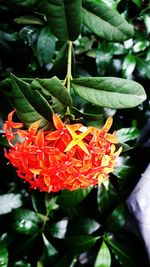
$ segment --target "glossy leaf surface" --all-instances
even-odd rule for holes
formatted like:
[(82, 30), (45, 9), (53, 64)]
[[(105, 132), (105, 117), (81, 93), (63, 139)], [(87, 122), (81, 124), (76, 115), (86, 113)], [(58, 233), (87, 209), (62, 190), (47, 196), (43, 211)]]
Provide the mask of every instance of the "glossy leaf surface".
[(38, 112), (34, 106), (36, 106), (36, 100), (32, 91), (29, 84), (19, 79), (13, 75), (11, 76), (12, 84), (12, 88), (15, 106), (18, 115), (21, 121), (28, 127), (34, 122), (38, 120), (41, 120), (41, 124), (40, 124), (42, 128), (45, 128), (49, 127), (49, 122), (41, 116), (42, 115)]
[(133, 35), (133, 29), (131, 25), (127, 23), (127, 22), (117, 11), (113, 10), (106, 5), (105, 3), (88, 0), (83, 0), (83, 22), (92, 32), (101, 37), (107, 40), (112, 41), (119, 41), (117, 42), (123, 41), (132, 37)]
[(142, 86), (136, 82), (124, 79), (112, 77), (94, 77), (92, 78), (82, 78), (74, 79), (72, 82), (72, 86), (75, 91), (79, 96), (88, 101), (92, 103), (100, 106), (118, 109), (123, 108), (129, 108), (134, 107), (138, 105), (143, 102), (146, 98), (146, 95), (144, 90)]
[(110, 267), (111, 265), (111, 256), (108, 248), (105, 242), (103, 240), (103, 242), (100, 248), (97, 256), (96, 259), (94, 266), (95, 267)]

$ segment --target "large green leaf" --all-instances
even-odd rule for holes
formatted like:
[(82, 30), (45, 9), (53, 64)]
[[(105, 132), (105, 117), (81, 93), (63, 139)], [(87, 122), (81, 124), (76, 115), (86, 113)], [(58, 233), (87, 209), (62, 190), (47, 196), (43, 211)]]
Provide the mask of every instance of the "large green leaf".
[(92, 103), (100, 106), (118, 109), (135, 107), (141, 103), (146, 99), (146, 95), (144, 90), (142, 86), (136, 82), (134, 81), (119, 78), (113, 77), (90, 77), (88, 78), (81, 78), (73, 79), (72, 82), (72, 86), (75, 91), (79, 96), (88, 101)]
[(119, 202), (120, 199), (117, 192), (114, 187), (110, 182), (109, 185), (108, 191), (102, 184), (99, 188), (98, 186), (97, 199), (98, 207), (100, 212), (103, 217), (107, 217), (110, 212), (115, 207), (117, 202)]
[(87, 235), (76, 235), (74, 236), (70, 236), (65, 239), (65, 241), (67, 248), (69, 252), (72, 252), (76, 254), (79, 254), (89, 250), (96, 242), (99, 238), (100, 237), (95, 237)]
[(56, 76), (55, 76), (50, 79), (36, 79), (36, 80), (40, 85), (42, 87), (53, 97), (54, 97), (58, 100), (64, 105), (67, 106), (71, 106), (72, 102), (72, 100), (67, 90), (67, 89), (62, 83)]
[(55, 39), (56, 39), (52, 33), (51, 34), (50, 27), (46, 27), (42, 29), (39, 35), (37, 43), (37, 50), (36, 48), (37, 58), (38, 60), (40, 65), (43, 66), (45, 64), (51, 63), (50, 62), (54, 54), (55, 50)]
[(12, 226), (17, 232), (29, 235), (33, 235), (39, 232), (40, 231), (39, 224), (41, 221), (40, 216), (36, 213), (30, 210), (26, 209), (18, 209), (14, 211), (13, 212), (12, 216), (13, 220)]
[[(19, 116), (21, 121), (28, 127), (34, 122), (38, 120), (41, 120), (41, 122), (40, 126), (45, 129), (49, 127), (49, 123), (37, 110), (38, 108), (39, 110), (43, 103), (42, 100), (43, 100), (42, 95), (38, 100), (38, 104), (40, 101), (40, 107), (38, 106), (36, 102), (36, 98), (31, 89), (29, 84), (19, 79), (13, 75), (11, 75), (12, 84), (13, 96), (14, 104), (17, 111), (18, 116)], [(49, 109), (49, 113), (51, 114), (51, 109)], [(40, 112), (44, 109), (42, 108)], [(44, 102), (45, 104), (45, 99)]]
[(132, 37), (133, 35), (133, 27), (129, 24), (127, 22), (118, 12), (108, 7), (105, 3), (101, 2), (98, 3), (98, 2), (90, 0), (83, 0), (83, 23), (93, 32), (97, 35), (107, 40), (112, 41), (123, 41)]
[(111, 265), (111, 256), (108, 248), (105, 242), (103, 241), (102, 245), (101, 246), (97, 256), (96, 259), (94, 266), (95, 267), (110, 267)]
[(80, 33), (81, 25), (81, 0), (59, 0), (55, 1), (51, 0), (49, 0), (39, 3), (39, 4), (38, 10), (40, 8), (45, 13), (50, 24), (52, 30), (55, 36), (62, 41), (66, 41), (69, 40), (73, 41), (77, 39), (77, 38)]
[(0, 241), (0, 266), (3, 267), (7, 267), (8, 265), (8, 253), (6, 245), (4, 241)]
[(89, 188), (74, 190), (75, 191), (64, 190), (61, 194), (58, 199), (58, 203), (64, 208), (73, 208), (71, 207), (75, 206), (85, 199), (86, 197), (90, 192), (92, 188), (90, 186)]
[(119, 231), (121, 227), (123, 227), (125, 223), (127, 217), (129, 213), (128, 214), (128, 210), (125, 204), (123, 203), (122, 203), (116, 208), (115, 208), (111, 214), (110, 214), (106, 220), (105, 225), (106, 230), (109, 232), (114, 232), (112, 233)]
[(96, 221), (94, 219), (81, 217), (78, 217), (74, 219), (69, 221), (68, 223), (67, 230), (67, 235), (70, 236), (68, 235), (85, 234), (89, 234), (89, 235), (93, 233), (99, 229), (100, 228), (100, 224)]

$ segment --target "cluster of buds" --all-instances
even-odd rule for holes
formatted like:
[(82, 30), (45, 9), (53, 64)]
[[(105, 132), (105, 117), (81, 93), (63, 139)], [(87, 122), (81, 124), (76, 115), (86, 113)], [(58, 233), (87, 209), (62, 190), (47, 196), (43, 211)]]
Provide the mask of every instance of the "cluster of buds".
[[(117, 158), (121, 152), (121, 147), (116, 151), (117, 138), (115, 132), (111, 134), (108, 132), (113, 122), (110, 116), (101, 130), (94, 127), (86, 127), (79, 123), (70, 125), (63, 123), (56, 113), (53, 114), (53, 121), (55, 129), (51, 131), (45, 131), (39, 129), (40, 121), (35, 122), (26, 130), (22, 130), (23, 124), (14, 122), (12, 121), (12, 117), (15, 111), (13, 111), (8, 115), (8, 119), (5, 123), (4, 127), (5, 135), (10, 145), (8, 153), (5, 149), (5, 156), (16, 169), (18, 176), (28, 182), (32, 188), (47, 192), (56, 192), (63, 189), (74, 190), (91, 186), (103, 183), (109, 179), (109, 174), (113, 171)], [(16, 135), (20, 137), (20, 142), (14, 142)]]

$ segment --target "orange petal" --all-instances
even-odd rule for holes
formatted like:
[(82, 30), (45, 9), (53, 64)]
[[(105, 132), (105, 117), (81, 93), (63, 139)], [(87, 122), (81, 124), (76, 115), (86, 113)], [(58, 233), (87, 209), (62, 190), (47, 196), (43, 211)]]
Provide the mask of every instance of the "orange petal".
[(46, 136), (46, 140), (57, 140), (61, 137), (59, 132), (57, 131), (55, 131), (50, 133)]
[(29, 169), (33, 174), (38, 175), (39, 175), (41, 171), (41, 169), (37, 169), (31, 168)]
[(56, 128), (56, 129), (61, 130), (64, 126), (63, 122), (62, 121), (58, 116), (57, 114), (53, 113), (53, 121)]
[(14, 110), (8, 114), (8, 121), (12, 121), (12, 117), (15, 112), (15, 110)]
[(47, 185), (45, 186), (50, 186), (50, 176), (44, 176), (44, 183)]
[(106, 140), (112, 143), (117, 144), (118, 142), (117, 137), (115, 133), (111, 134), (107, 133), (105, 137)]
[(113, 122), (113, 118), (111, 117), (109, 117), (106, 122), (102, 128), (102, 131), (107, 132), (108, 132), (111, 127)]
[(38, 134), (37, 134), (35, 142), (36, 144), (37, 145), (41, 147), (45, 146), (44, 145), (44, 134), (43, 130), (39, 130)]
[(84, 125), (80, 124), (73, 124), (71, 125), (70, 125), (73, 130), (76, 131), (82, 127)]
[(28, 137), (28, 132), (23, 130), (18, 129), (17, 131), (18, 135), (22, 138), (24, 138)]
[(23, 123), (18, 123), (12, 122), (12, 128), (17, 128), (15, 129), (23, 127)]
[(29, 128), (29, 132), (31, 135), (35, 135), (35, 133), (36, 133), (38, 128), (40, 124), (40, 120), (37, 121), (32, 124), (31, 125)]
[(82, 184), (84, 186), (88, 187), (89, 185), (89, 181), (82, 175), (78, 178), (79, 180)]

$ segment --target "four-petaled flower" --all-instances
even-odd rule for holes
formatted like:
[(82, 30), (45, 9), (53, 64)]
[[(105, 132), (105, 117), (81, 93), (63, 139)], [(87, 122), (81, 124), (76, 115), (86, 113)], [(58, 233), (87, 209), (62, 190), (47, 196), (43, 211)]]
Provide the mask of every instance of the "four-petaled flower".
[[(13, 166), (17, 169), (18, 176), (28, 182), (32, 188), (48, 192), (53, 191), (55, 192), (63, 189), (74, 190), (79, 188), (83, 188), (107, 182), (110, 174), (113, 170), (117, 159), (122, 149), (116, 150), (115, 144), (117, 143), (116, 133), (109, 134), (108, 132), (113, 122), (110, 116), (101, 130), (94, 127), (86, 127), (81, 124), (72, 124), (72, 125), (63, 123), (57, 114), (53, 114), (53, 122), (56, 130), (48, 131), (38, 130), (40, 125), (40, 121), (35, 122), (30, 126), (28, 130), (22, 130), (23, 124), (21, 123), (12, 122), (12, 117), (15, 111), (12, 111), (8, 116), (8, 121), (4, 124), (5, 135), (11, 146), (8, 152), (5, 149), (5, 155)], [(17, 134), (21, 137), (21, 141), (14, 144), (10, 141), (14, 139)]]

